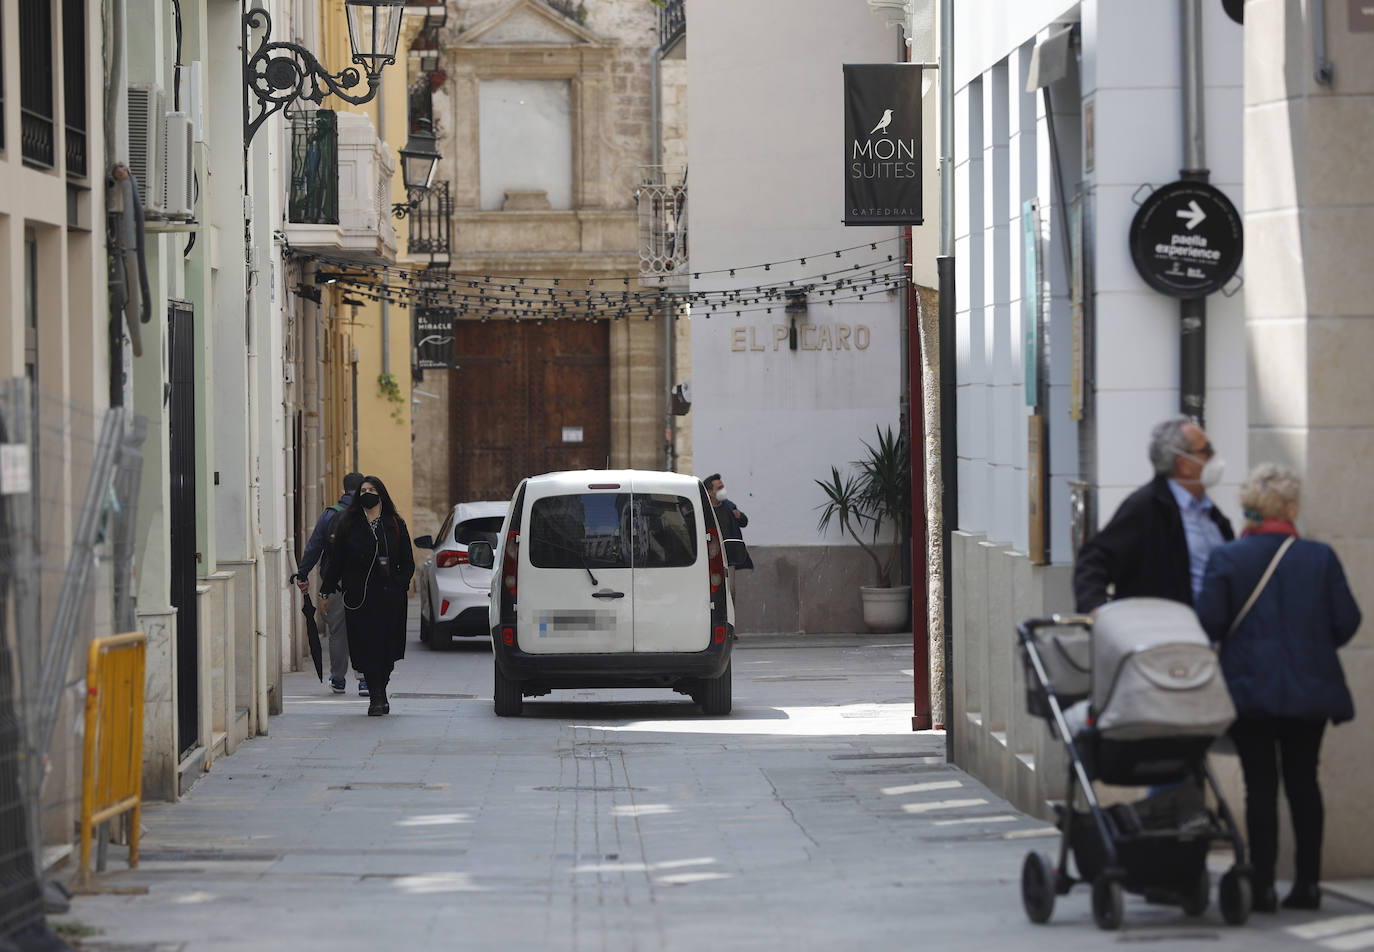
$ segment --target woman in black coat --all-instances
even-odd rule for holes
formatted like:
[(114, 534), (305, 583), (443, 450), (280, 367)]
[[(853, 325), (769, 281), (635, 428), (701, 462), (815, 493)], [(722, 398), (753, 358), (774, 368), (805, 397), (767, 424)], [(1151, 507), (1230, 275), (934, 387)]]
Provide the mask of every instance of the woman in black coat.
[[(1202, 624), (1219, 647), (1221, 663), (1239, 717), (1231, 729), (1246, 784), (1247, 827), (1252, 853), (1254, 909), (1273, 912), (1277, 907), (1274, 881), (1278, 834), (1277, 795), (1280, 770), (1290, 807), (1295, 843), (1295, 884), (1283, 903), (1284, 908), (1318, 909), (1324, 810), (1318, 780), (1318, 754), (1327, 721), (1337, 724), (1353, 719), (1354, 707), (1336, 650), (1352, 638), (1362, 619), (1335, 551), (1323, 543), (1296, 538), (1300, 481), (1290, 470), (1271, 463), (1255, 467), (1240, 492), (1247, 525), (1241, 539), (1212, 551), (1196, 609)], [(1270, 565), (1273, 573), (1261, 586)]]
[(408, 586), (416, 566), (406, 524), (399, 516), (381, 479), (367, 475), (347, 508), (337, 518), (331, 535), (329, 564), (321, 583), (321, 592), (334, 592), (335, 584), (341, 581), (345, 609), (350, 657), (354, 668), (362, 675), (370, 695), (369, 716), (389, 714), (386, 688), (395, 662), (405, 655)]

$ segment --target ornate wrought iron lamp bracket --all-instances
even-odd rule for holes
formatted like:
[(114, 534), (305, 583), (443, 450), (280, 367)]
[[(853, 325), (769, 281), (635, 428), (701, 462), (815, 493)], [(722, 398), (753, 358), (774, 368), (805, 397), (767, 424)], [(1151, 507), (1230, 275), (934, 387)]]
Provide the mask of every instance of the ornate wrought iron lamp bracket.
[[(271, 20), (267, 10), (254, 8), (243, 15), (244, 80), (245, 84), (244, 139), (246, 149), (258, 128), (270, 117), (301, 97), (318, 104), (331, 93), (350, 104), (361, 105), (373, 100), (379, 88), (381, 74), (367, 74), (367, 92), (356, 96), (346, 92), (363, 82), (363, 74), (352, 65), (335, 74), (329, 73), (312, 53), (298, 44), (282, 41), (270, 41)], [(263, 29), (261, 41), (250, 54), (250, 37), (255, 28)], [(258, 100), (257, 114), (250, 118), (250, 105), (247, 101), (248, 91)]]
[(408, 201), (403, 203), (396, 203), (392, 205), (392, 215), (398, 220), (404, 220), (410, 213), (416, 212), (429, 190), (429, 188), (407, 188), (407, 195)]

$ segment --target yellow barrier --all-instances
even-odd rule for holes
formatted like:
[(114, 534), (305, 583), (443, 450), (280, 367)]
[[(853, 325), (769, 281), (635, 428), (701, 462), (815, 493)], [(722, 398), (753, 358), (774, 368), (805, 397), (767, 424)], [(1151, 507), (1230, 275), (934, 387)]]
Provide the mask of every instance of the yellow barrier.
[(140, 826), (146, 637), (142, 631), (93, 639), (88, 656), (79, 875), (82, 886), (89, 882), (90, 850), (94, 826), (127, 811), (132, 811), (129, 826), (129, 867), (137, 867)]

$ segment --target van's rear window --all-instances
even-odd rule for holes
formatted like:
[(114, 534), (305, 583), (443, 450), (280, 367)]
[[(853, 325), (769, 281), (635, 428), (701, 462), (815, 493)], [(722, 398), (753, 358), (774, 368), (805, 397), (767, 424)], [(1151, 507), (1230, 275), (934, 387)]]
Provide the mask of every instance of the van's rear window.
[(697, 559), (696, 513), (690, 499), (669, 494), (587, 493), (546, 497), (536, 500), (531, 507), (531, 524), (526, 536), (531, 564), (536, 567), (578, 569), (691, 566)]

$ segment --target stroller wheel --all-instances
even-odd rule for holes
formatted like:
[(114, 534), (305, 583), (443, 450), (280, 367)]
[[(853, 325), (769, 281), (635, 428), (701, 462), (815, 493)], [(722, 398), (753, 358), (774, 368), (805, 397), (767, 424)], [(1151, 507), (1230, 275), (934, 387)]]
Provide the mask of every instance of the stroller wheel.
[(1241, 925), (1246, 922), (1252, 907), (1252, 889), (1249, 876), (1233, 868), (1224, 874), (1220, 881), (1218, 892), (1218, 901), (1224, 920), (1231, 925)]
[(1094, 921), (1099, 929), (1110, 931), (1121, 928), (1123, 920), (1123, 897), (1120, 883), (1104, 875), (1099, 876), (1093, 883), (1092, 892), (1092, 910)]
[(1051, 917), (1055, 900), (1057, 875), (1047, 855), (1030, 851), (1026, 856), (1023, 865), (1021, 883), (1022, 899), (1027, 916), (1033, 923), (1042, 924), (1048, 921)]
[(1183, 910), (1187, 915), (1195, 917), (1203, 915), (1207, 910), (1210, 899), (1210, 877), (1205, 865), (1199, 872), (1191, 890), (1184, 895), (1182, 905)]

